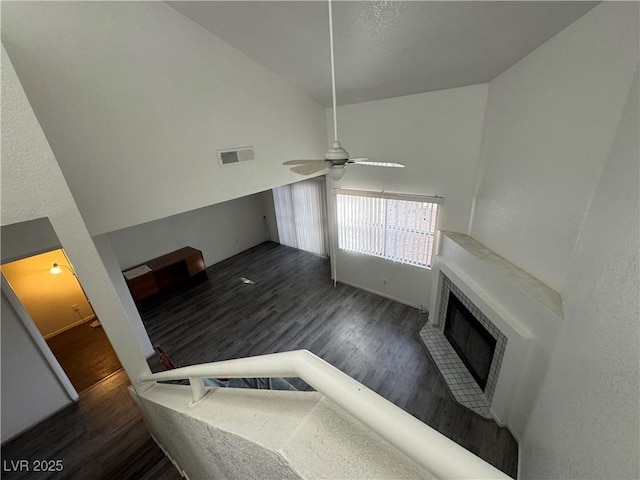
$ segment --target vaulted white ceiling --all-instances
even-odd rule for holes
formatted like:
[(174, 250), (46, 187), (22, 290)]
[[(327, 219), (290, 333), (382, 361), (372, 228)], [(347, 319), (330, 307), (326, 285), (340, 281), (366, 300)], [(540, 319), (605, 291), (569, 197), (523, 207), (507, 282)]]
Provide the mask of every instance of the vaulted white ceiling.
[[(347, 104), (488, 82), (595, 6), (598, 2), (445, 1), (335, 1), (333, 6), (338, 104)], [(331, 105), (328, 21), (327, 2), (320, 1), (175, 1), (169, 5), (299, 88), (327, 107)]]

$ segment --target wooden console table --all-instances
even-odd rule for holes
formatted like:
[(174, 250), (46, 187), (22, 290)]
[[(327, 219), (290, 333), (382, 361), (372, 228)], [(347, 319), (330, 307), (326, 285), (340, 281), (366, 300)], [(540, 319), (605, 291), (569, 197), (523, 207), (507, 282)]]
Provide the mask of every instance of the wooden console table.
[(197, 276), (206, 277), (205, 263), (201, 251), (191, 247), (185, 247), (123, 271), (123, 274), (132, 296), (138, 305), (146, 298), (171, 288)]

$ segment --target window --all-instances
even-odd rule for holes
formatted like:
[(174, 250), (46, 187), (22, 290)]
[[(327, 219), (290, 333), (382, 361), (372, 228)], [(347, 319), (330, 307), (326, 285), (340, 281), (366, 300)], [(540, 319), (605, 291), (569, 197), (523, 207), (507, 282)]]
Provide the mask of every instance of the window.
[(432, 197), (347, 190), (337, 190), (337, 201), (338, 247), (344, 250), (380, 257), (401, 263), (414, 265), (426, 268), (431, 266), (434, 237), (437, 223), (438, 205), (442, 199), (438, 197)]
[(322, 256), (326, 256), (325, 237), (325, 210), (324, 206), (325, 202), (324, 190), (325, 186), (323, 177), (315, 178), (276, 188), (272, 190), (273, 194), (279, 240), (281, 244), (307, 251)]

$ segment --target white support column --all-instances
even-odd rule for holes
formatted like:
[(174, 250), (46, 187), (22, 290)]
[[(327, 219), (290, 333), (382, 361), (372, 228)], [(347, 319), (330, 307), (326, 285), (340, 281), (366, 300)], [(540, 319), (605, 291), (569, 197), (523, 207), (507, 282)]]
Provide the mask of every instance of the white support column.
[(65, 251), (73, 265), (75, 272), (119, 359), (135, 386), (135, 380), (142, 374), (150, 371), (130, 324), (127, 315), (101, 260), (52, 150), (32, 109), (7, 53), (3, 46), (2, 51), (2, 165), (1, 218), (4, 225), (48, 217)]

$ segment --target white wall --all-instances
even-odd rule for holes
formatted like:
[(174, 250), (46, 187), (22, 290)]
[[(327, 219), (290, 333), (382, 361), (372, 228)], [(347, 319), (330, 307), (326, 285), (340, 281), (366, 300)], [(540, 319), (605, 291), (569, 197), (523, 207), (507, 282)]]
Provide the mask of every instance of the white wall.
[(60, 383), (24, 326), (2, 291), (0, 304), (1, 310), (2, 378), (1, 399), (2, 403), (1, 416), (1, 439), (3, 443), (42, 420), (54, 412), (71, 403), (71, 399)]
[[(555, 345), (537, 371), (543, 380), (532, 397), (533, 407), (520, 444), (522, 478), (638, 478), (638, 239), (638, 144), (637, 95), (629, 100), (630, 108), (620, 126), (615, 146), (613, 142), (638, 65), (638, 4), (634, 2), (603, 2), (490, 83), (487, 111), (471, 236), (562, 293), (564, 314)], [(537, 343), (542, 332), (533, 334)]]
[(298, 392), (267, 390), (216, 388), (193, 406), (190, 388), (186, 386), (159, 384), (135, 397), (151, 433), (189, 478), (199, 479), (232, 478), (259, 480), (266, 478), (291, 479), (321, 478), (378, 479), (417, 478), (428, 480), (435, 477), (335, 404), (316, 392)]
[(640, 233), (640, 157), (637, 75), (612, 148), (605, 164), (590, 206), (575, 256), (571, 261), (564, 300), (565, 320), (530, 422), (521, 445), (522, 478), (640, 478), (640, 384), (640, 343), (638, 333), (640, 313)]
[(638, 60), (637, 2), (603, 2), (490, 83), (481, 159), (481, 169), (471, 236), (561, 293), (565, 290), (564, 284), (570, 261), (600, 169), (611, 143)]
[(155, 353), (147, 332), (125, 280), (118, 262), (106, 235), (100, 235), (93, 238), (94, 245), (99, 254), (105, 269), (121, 302), (135, 336), (137, 342), (145, 357), (148, 358)]
[[(481, 141), (488, 86), (483, 84), (338, 107), (338, 124), (340, 141), (353, 157), (368, 156), (371, 160), (403, 163), (407, 168), (401, 169), (349, 166), (343, 179), (332, 186), (347, 188), (444, 196), (439, 224), (442, 229), (467, 233), (469, 223)], [(338, 279), (416, 306), (429, 304), (432, 277), (429, 270), (393, 263), (375, 258), (338, 251), (336, 258)], [(331, 109), (328, 113), (328, 131), (332, 132)], [(333, 202), (335, 198), (331, 194), (328, 201)]]
[(206, 266), (210, 266), (267, 240), (267, 228), (265, 218), (273, 208), (270, 192), (263, 192), (139, 225), (93, 237), (96, 248), (124, 307), (139, 345), (147, 358), (154, 353), (152, 346), (138, 310), (132, 298), (122, 274), (123, 270), (156, 257), (186, 246), (190, 246), (202, 250)]
[(0, 252), (2, 264), (35, 255), (60, 248), (61, 246), (53, 228), (47, 218), (33, 219), (35, 220), (9, 225), (3, 225), (1, 228), (1, 247)]
[(210, 266), (267, 240), (265, 218), (267, 211), (264, 194), (260, 193), (225, 202), (109, 233), (106, 235), (122, 270), (183, 247), (189, 246), (202, 250), (206, 266)]
[(275, 210), (275, 206), (273, 196), (273, 192), (270, 190), (262, 193), (263, 197), (263, 201), (265, 208), (265, 213), (267, 224), (267, 234), (268, 240), (274, 242), (279, 243), (279, 236), (277, 228), (277, 222)]
[[(4, 226), (45, 217), (49, 219), (56, 235), (73, 265), (79, 279), (121, 363), (134, 382), (142, 374), (150, 371), (138, 346), (123, 308), (95, 249), (85, 225), (43, 132), (31, 108), (10, 60), (3, 46), (1, 65), (2, 69), (1, 152), (1, 213), (0, 217)], [(2, 355), (2, 368), (25, 371), (30, 366), (20, 363), (20, 357), (6, 356), (3, 348)], [(26, 417), (29, 403), (16, 410), (6, 410), (3, 404), (3, 414), (15, 415), (16, 419)], [(18, 385), (15, 395), (23, 395), (27, 387)], [(49, 414), (56, 410), (52, 407)]]
[[(162, 2), (17, 2), (2, 4), (2, 36), (9, 53), (92, 236), (258, 192), (298, 179), (282, 162), (293, 158), (316, 158), (326, 150), (325, 109), (270, 72)], [(256, 155), (255, 162), (220, 168), (215, 150), (253, 145)]]

